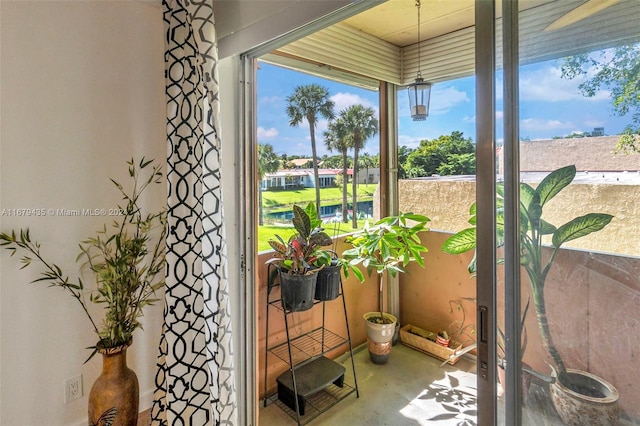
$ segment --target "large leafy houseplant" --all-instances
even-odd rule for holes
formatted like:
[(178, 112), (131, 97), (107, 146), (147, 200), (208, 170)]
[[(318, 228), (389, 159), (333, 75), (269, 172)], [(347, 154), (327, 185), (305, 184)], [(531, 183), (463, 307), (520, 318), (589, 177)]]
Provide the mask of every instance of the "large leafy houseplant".
[(422, 253), (429, 251), (421, 244), (419, 232), (428, 231), (427, 223), (431, 220), (426, 216), (410, 213), (400, 213), (396, 216), (389, 216), (381, 219), (372, 226), (366, 223), (364, 229), (347, 238), (346, 242), (351, 244), (352, 248), (348, 249), (343, 252), (345, 274), (351, 270), (360, 281), (364, 281), (364, 274), (359, 270), (358, 265), (364, 266), (370, 276), (374, 272), (378, 274), (379, 305), (380, 323), (385, 321), (382, 306), (383, 278), (387, 271), (393, 278), (399, 273), (405, 272), (405, 267), (413, 261), (424, 268)]
[[(543, 207), (574, 180), (576, 173), (576, 166), (570, 165), (556, 170), (548, 174), (535, 189), (527, 183), (520, 183), (520, 221), (521, 265), (525, 270), (530, 282), (532, 295), (543, 345), (554, 362), (558, 380), (569, 383), (565, 365), (552, 337), (547, 316), (544, 290), (547, 277), (560, 248), (567, 242), (580, 238), (602, 229), (612, 221), (613, 215), (601, 213), (589, 213), (572, 219), (560, 226), (555, 226), (543, 219)], [(476, 248), (476, 228), (474, 226), (456, 233), (446, 240), (442, 247), (443, 251), (453, 254), (459, 254)], [(499, 246), (504, 244), (504, 235), (503, 188), (498, 186), (497, 241)], [(545, 245), (542, 239), (546, 237), (551, 239), (550, 254), (544, 255)], [(472, 217), (469, 223), (475, 226), (475, 204), (471, 209)], [(475, 271), (475, 256), (469, 267), (471, 272)]]
[[(80, 276), (72, 280), (59, 266), (47, 259), (41, 251), (41, 244), (33, 239), (28, 228), (0, 234), (0, 245), (11, 252), (12, 256), (18, 253), (22, 255), (20, 260), (23, 268), (38, 264), (45, 268), (33, 282), (46, 282), (51, 287), (61, 288), (78, 301), (97, 335), (98, 341), (89, 359), (100, 349), (114, 348), (129, 344), (136, 329), (141, 327), (140, 319), (143, 314), (143, 308), (156, 302), (155, 292), (164, 286), (166, 219), (165, 209), (150, 213), (144, 212), (141, 206), (143, 192), (150, 186), (164, 183), (160, 166), (153, 161), (142, 158), (138, 163), (133, 160), (127, 161), (129, 174), (133, 182), (129, 189), (112, 179), (111, 180), (122, 196), (123, 204), (118, 206), (116, 218), (110, 226), (104, 225), (95, 235), (79, 243), (80, 251), (75, 262), (83, 261), (81, 269), (89, 269), (96, 281), (96, 289), (88, 289)], [(100, 323), (90, 312), (86, 294), (88, 294), (89, 301), (103, 306), (104, 315)]]
[(281, 236), (276, 234), (274, 239), (267, 241), (274, 251), (273, 257), (266, 262), (270, 264), (274, 264), (280, 272), (292, 275), (306, 275), (311, 274), (331, 262), (330, 255), (328, 251), (322, 249), (321, 247), (331, 245), (332, 241), (330, 236), (323, 230), (321, 218), (317, 214), (315, 203), (311, 202), (303, 209), (297, 205), (293, 205), (293, 215), (292, 222), (296, 231), (285, 241)]

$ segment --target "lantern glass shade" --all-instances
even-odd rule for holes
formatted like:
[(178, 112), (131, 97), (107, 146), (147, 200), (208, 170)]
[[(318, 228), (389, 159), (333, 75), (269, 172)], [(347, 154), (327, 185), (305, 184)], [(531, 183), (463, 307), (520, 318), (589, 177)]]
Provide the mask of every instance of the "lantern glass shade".
[(428, 116), (429, 109), (430, 95), (432, 84), (423, 80), (422, 78), (418, 77), (415, 81), (407, 87), (409, 97), (411, 116), (414, 121), (424, 121)]

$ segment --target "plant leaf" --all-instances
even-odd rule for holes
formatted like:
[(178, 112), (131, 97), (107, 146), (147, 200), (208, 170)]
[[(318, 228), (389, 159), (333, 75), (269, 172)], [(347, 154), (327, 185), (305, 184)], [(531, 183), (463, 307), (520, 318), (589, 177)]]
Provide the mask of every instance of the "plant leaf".
[(563, 189), (572, 182), (576, 174), (576, 169), (575, 165), (570, 165), (553, 171), (544, 178), (537, 187), (536, 190), (540, 197), (540, 205), (543, 206)]
[(442, 251), (451, 254), (460, 254), (476, 248), (476, 228), (467, 228), (449, 237), (443, 244), (441, 248)]
[(578, 217), (559, 227), (553, 235), (552, 242), (554, 247), (558, 248), (566, 242), (585, 236), (602, 229), (612, 220), (613, 216), (608, 214), (596, 213), (591, 213)]

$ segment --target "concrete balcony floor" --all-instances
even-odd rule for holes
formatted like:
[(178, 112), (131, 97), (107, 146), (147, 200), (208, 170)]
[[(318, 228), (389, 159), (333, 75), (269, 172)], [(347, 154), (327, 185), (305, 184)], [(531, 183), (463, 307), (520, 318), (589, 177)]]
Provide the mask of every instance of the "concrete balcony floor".
[[(372, 425), (381, 426), (464, 425), (477, 425), (476, 364), (473, 357), (463, 357), (454, 365), (444, 364), (438, 360), (401, 344), (394, 346), (388, 364), (376, 365), (371, 362), (365, 344), (353, 350), (360, 397), (351, 394), (324, 413), (310, 421), (302, 415), (301, 422), (321, 426), (349, 426)], [(530, 387), (526, 406), (523, 410), (523, 426), (563, 426), (550, 402), (543, 382), (533, 382)], [(296, 425), (296, 421), (273, 402), (265, 408), (261, 400), (259, 415), (259, 426), (276, 426)], [(339, 359), (346, 369), (345, 381), (353, 384), (350, 357), (344, 356)], [(504, 413), (504, 399), (499, 397), (499, 412)], [(503, 414), (499, 414), (498, 425), (504, 426)], [(621, 419), (620, 426), (633, 424)]]
[[(365, 343), (354, 352), (355, 367), (360, 397), (352, 394), (313, 420), (310, 424), (315, 425), (347, 426), (366, 425), (410, 426), (431, 424), (476, 425), (476, 385), (475, 362), (470, 359), (462, 358), (453, 366), (447, 364), (440, 368), (441, 361), (398, 343), (393, 349), (389, 361), (384, 366), (371, 363)], [(295, 425), (296, 421), (275, 404), (264, 407), (261, 400), (259, 415), (260, 426), (285, 425)], [(352, 371), (349, 356), (340, 358), (346, 370), (345, 380), (352, 383)]]

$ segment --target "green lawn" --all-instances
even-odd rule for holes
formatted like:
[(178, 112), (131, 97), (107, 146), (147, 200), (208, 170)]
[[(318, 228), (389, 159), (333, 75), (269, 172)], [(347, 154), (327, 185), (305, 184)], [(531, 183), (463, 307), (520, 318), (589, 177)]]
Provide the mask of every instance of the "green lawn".
[[(263, 207), (266, 211), (283, 209), (290, 210), (293, 204), (304, 205), (311, 201), (315, 202), (315, 188), (304, 188), (297, 190), (263, 191), (262, 195), (263, 199)], [(342, 188), (333, 187), (331, 188), (322, 188), (319, 193), (323, 204), (330, 204), (341, 203), (342, 199)], [(371, 200), (378, 184), (359, 184), (357, 191), (359, 201)], [(351, 201), (352, 194), (351, 189), (351, 183), (348, 186), (348, 200)]]
[[(265, 214), (269, 212), (288, 211), (292, 209), (293, 203), (303, 207), (311, 201), (315, 202), (315, 188), (305, 188), (297, 190), (263, 191), (263, 208)], [(258, 251), (271, 250), (267, 240), (274, 238), (275, 233), (279, 235), (286, 241), (294, 231), (293, 226), (289, 227), (285, 226), (273, 226), (267, 224), (263, 226), (258, 226)], [(337, 204), (342, 202), (342, 192), (341, 188), (323, 188), (320, 190), (321, 200), (321, 204), (325, 205), (332, 204)], [(357, 189), (358, 201), (367, 201), (372, 199), (378, 184), (359, 184)], [(356, 231), (354, 230), (350, 223), (327, 224), (325, 230), (330, 236), (339, 235)], [(348, 201), (351, 202), (351, 184), (349, 184)], [(360, 229), (364, 226), (365, 220), (359, 220), (358, 224)]]

